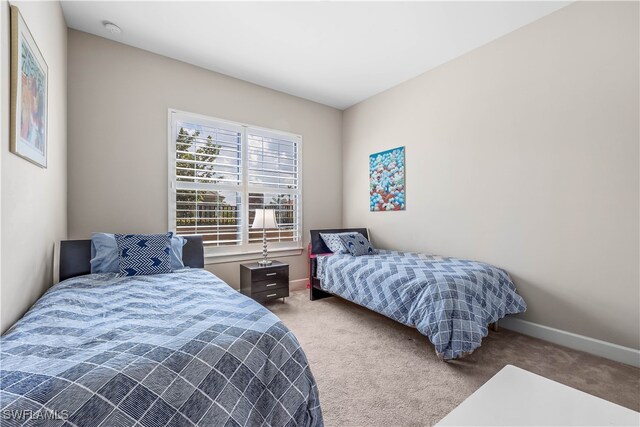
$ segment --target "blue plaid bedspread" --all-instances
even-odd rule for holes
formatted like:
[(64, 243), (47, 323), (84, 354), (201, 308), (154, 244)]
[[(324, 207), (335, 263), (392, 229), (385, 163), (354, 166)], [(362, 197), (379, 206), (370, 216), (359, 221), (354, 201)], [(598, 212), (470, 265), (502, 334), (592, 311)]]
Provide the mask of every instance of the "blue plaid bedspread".
[(487, 326), (509, 314), (523, 313), (526, 309), (526, 305), (507, 273), (503, 270), (485, 263), (452, 258), (445, 258), (413, 253), (380, 250), (378, 254), (354, 257), (349, 254), (339, 254), (318, 257), (317, 277), (321, 279), (321, 287), (331, 293), (368, 308), (406, 325), (415, 327), (432, 342), (438, 355), (446, 359), (458, 358), (473, 351), (481, 345), (481, 341), (488, 333)]
[(303, 351), (293, 333), (271, 312), (204, 270), (192, 269), (169, 274), (118, 278), (112, 274), (88, 275), (67, 280), (51, 288), (14, 327), (0, 339), (0, 425), (5, 426), (23, 425), (70, 426), (323, 426), (316, 384)]

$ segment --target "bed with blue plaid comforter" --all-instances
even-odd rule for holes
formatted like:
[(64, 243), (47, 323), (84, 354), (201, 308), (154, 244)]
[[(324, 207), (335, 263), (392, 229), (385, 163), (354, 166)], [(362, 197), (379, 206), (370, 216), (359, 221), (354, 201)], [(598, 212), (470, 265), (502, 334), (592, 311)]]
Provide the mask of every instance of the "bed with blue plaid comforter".
[(317, 277), (321, 279), (321, 287), (326, 291), (368, 308), (406, 325), (415, 327), (433, 343), (437, 354), (444, 359), (454, 359), (470, 353), (480, 346), (482, 338), (488, 334), (487, 326), (510, 314), (523, 313), (526, 309), (526, 305), (507, 273), (503, 270), (485, 263), (453, 258), (445, 258), (414, 253), (380, 250), (377, 254), (355, 257), (348, 254), (336, 254), (329, 256), (318, 256)]
[(316, 384), (303, 351), (293, 333), (270, 311), (236, 291), (212, 274), (198, 268), (168, 274), (152, 276), (116, 277), (112, 274), (88, 275), (67, 280), (53, 287), (0, 340), (0, 425), (5, 426), (23, 425), (70, 426), (323, 426)]

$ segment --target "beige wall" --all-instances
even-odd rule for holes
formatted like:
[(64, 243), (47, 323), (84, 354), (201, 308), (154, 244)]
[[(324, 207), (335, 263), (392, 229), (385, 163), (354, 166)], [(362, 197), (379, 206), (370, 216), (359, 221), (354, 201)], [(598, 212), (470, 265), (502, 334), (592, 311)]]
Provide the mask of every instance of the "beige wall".
[[(638, 3), (578, 2), (459, 58), (348, 109), (343, 118), (343, 225), (369, 227), (377, 246), (477, 259), (508, 269), (529, 306), (523, 319), (636, 349), (640, 348), (639, 221), (639, 52)], [(368, 154), (405, 144), (407, 150), (407, 211), (395, 213), (368, 212)]]
[[(8, 7), (6, 0), (0, 0), (0, 165), (2, 165), (3, 159), (6, 154), (6, 149), (5, 144), (8, 144), (9, 132), (9, 97), (8, 93), (9, 89), (9, 63), (5, 53), (8, 47), (5, 43), (9, 43), (9, 35), (5, 29), (8, 24), (8, 19), (7, 15)], [(2, 320), (2, 243), (2, 196), (0, 192), (0, 335), (8, 327)], [(2, 171), (0, 168), (0, 190), (2, 187)]]
[(67, 29), (59, 2), (13, 2), (19, 9), (36, 42), (48, 66), (48, 168), (42, 169), (9, 152), (9, 27), (10, 15), (8, 2), (0, 3), (2, 36), (1, 51), (2, 144), (0, 149), (1, 165), (1, 259), (2, 266), (0, 287), (1, 299), (0, 331), (4, 331), (16, 321), (53, 282), (53, 258), (55, 242), (65, 238), (67, 233), (67, 202), (66, 197), (67, 171)]
[[(165, 232), (168, 226), (167, 187), (168, 178), (167, 111), (172, 108), (299, 134), (303, 135), (303, 203), (304, 241), (306, 245), (309, 227), (338, 227), (341, 222), (341, 111), (225, 76), (174, 60), (81, 32), (69, 30), (68, 94), (69, 98), (69, 237), (86, 238), (94, 231), (137, 232)], [(235, 287), (239, 287), (239, 263), (207, 265), (209, 269)], [(275, 257), (291, 264), (290, 279), (301, 279), (307, 277), (307, 261), (304, 254), (296, 257)]]

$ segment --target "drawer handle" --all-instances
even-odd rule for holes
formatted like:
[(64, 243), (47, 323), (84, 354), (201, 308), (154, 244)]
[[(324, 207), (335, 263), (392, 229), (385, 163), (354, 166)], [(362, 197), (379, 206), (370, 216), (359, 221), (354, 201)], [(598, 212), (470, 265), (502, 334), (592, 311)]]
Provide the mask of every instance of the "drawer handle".
[(266, 276), (273, 276), (277, 274), (278, 273), (275, 272), (271, 273), (267, 273)]
[(266, 296), (269, 297), (277, 296), (277, 293), (273, 293), (275, 294), (270, 294)]
[(267, 284), (266, 287), (270, 287), (275, 286), (278, 284), (276, 283), (270, 283), (272, 284)]

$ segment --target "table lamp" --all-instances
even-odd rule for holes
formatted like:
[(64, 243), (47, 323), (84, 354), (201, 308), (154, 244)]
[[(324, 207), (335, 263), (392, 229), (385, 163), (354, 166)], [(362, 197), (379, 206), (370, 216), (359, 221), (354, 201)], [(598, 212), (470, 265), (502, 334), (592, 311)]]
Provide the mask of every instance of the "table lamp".
[(268, 254), (266, 232), (267, 229), (277, 229), (278, 227), (276, 222), (275, 213), (274, 209), (255, 209), (255, 217), (251, 229), (262, 229), (263, 233), (263, 249), (262, 254), (264, 259), (257, 263), (261, 266), (269, 266), (273, 262), (267, 259)]

